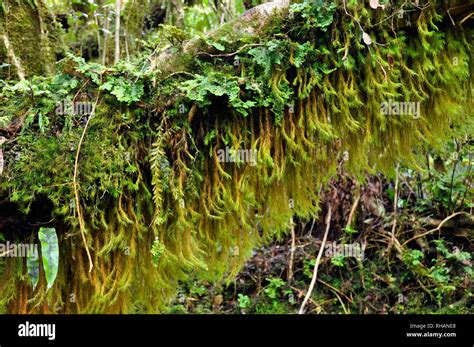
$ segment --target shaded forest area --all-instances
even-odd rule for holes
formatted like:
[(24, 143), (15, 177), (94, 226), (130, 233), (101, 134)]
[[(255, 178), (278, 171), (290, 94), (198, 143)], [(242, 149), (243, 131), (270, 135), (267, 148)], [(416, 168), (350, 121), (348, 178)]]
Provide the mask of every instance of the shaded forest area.
[(472, 50), (474, 5), (470, 1), (324, 0), (279, 1), (239, 0), (0, 0), (0, 244), (31, 244), (39, 252), (13, 257), (13, 249), (0, 248), (0, 313), (224, 313), (228, 314), (365, 313), (472, 313), (472, 263), (474, 230), (473, 147), (474, 122), (472, 88), (474, 68)]

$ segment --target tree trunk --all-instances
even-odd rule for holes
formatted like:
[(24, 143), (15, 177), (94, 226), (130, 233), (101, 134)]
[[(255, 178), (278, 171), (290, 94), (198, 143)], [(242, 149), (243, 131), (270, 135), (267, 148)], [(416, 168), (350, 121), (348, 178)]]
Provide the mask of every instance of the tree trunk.
[(120, 32), (121, 26), (120, 22), (121, 12), (121, 0), (116, 0), (115, 7), (116, 20), (115, 35), (115, 54), (114, 63), (117, 64), (120, 59)]
[[(255, 7), (245, 12), (242, 16), (231, 22), (223, 25), (209, 33), (208, 36), (210, 40), (217, 40), (226, 33), (231, 32), (231, 37), (237, 39), (246, 36), (251, 36), (257, 38), (261, 32), (276, 20), (287, 15), (289, 10), (290, 0), (276, 0)], [(197, 37), (184, 44), (182, 50), (176, 53), (171, 50), (165, 50), (159, 53), (153, 60), (152, 65), (152, 69), (160, 70), (163, 74), (167, 74), (184, 69), (185, 59), (180, 59), (176, 56), (194, 56), (199, 52), (203, 50), (201, 37)]]
[[(61, 51), (62, 45), (54, 47), (52, 42), (60, 43), (59, 31), (55, 24), (53, 18), (42, 0), (36, 0), (32, 2), (9, 0), (3, 0), (0, 6), (0, 60), (9, 64), (14, 68), (14, 73), (18, 78), (23, 79), (33, 75), (47, 74), (52, 72), (56, 59), (55, 52)], [(1, 77), (6, 78), (11, 77), (3, 73)]]

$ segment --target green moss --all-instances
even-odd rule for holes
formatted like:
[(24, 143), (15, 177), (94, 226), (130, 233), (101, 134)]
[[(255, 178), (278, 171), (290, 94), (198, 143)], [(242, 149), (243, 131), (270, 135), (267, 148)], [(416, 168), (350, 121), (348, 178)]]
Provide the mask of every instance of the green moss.
[[(46, 302), (44, 296), (36, 295), (32, 306), (20, 310), (42, 311), (61, 306), (73, 287), (77, 301), (62, 308), (67, 312), (156, 312), (166, 306), (178, 283), (192, 273), (216, 280), (233, 278), (254, 249), (288, 231), (290, 218), (295, 215), (305, 220), (319, 211), (319, 191), (336, 172), (337, 164), (347, 150), (348, 156), (345, 166), (354, 175), (370, 172), (390, 172), (399, 160), (415, 167), (414, 152), (417, 146), (442, 140), (459, 115), (473, 108), (465, 87), (470, 82), (471, 46), (462, 30), (442, 27), (435, 8), (430, 7), (418, 21), (419, 36), (400, 31), (395, 38), (385, 25), (369, 32), (385, 46), (362, 44), (360, 28), (338, 7), (335, 14), (321, 13), (319, 25), (309, 30), (306, 16), (297, 13), (286, 25), (280, 21), (259, 45), (256, 37), (235, 37), (231, 27), (224, 28), (225, 36), (194, 40), (183, 54), (170, 55), (170, 65), (183, 67), (172, 73), (142, 71), (143, 62), (108, 69), (71, 57), (62, 64), (64, 73), (53, 78), (35, 82), (33, 86), (49, 97), (66, 98), (76, 95), (84, 80), (91, 80), (81, 92), (90, 97), (101, 91), (97, 112), (87, 133), (79, 162), (80, 195), (86, 221), (87, 241), (93, 251), (95, 269), (90, 275), (83, 247), (79, 244), (77, 220), (70, 186), (75, 150), (85, 122), (80, 117), (55, 116), (47, 102), (32, 104), (26, 83), (5, 87), (2, 93), (18, 107), (17, 114), (33, 108), (15, 147), (6, 147), (7, 167), (2, 189), (11, 192), (10, 199), (26, 207), (41, 193), (54, 203), (54, 222), (63, 233), (73, 233), (73, 237), (63, 237), (62, 246), (68, 257), (63, 263), (54, 289), (56, 300)], [(408, 115), (388, 116), (381, 115), (381, 103), (390, 100), (421, 102), (421, 112), (416, 120)], [(220, 162), (218, 152), (229, 148), (252, 150), (258, 162)], [(367, 26), (382, 19), (383, 14), (372, 15), (353, 4), (348, 10), (359, 9)], [(190, 55), (210, 43), (220, 53)], [(137, 92), (141, 99), (137, 101), (127, 88), (135, 84), (145, 86)], [(159, 260), (150, 251), (157, 237), (161, 246)], [(460, 64), (453, 64), (453, 56), (459, 57)], [(3, 106), (4, 113), (12, 106)]]
[(13, 0), (4, 0), (0, 9), (0, 31), (7, 35), (13, 50), (25, 72), (27, 76), (36, 75), (40, 75), (52, 72), (55, 59), (55, 53), (63, 50), (60, 37), (60, 30), (49, 13), (42, 1), (35, 1), (30, 3)]

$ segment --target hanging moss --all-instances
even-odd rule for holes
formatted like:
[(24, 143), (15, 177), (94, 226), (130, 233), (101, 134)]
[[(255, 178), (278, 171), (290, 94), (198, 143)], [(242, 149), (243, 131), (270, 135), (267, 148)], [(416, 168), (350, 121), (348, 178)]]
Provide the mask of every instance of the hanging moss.
[[(47, 196), (54, 205), (52, 216), (60, 233), (61, 257), (57, 283), (48, 293), (43, 279), (33, 293), (23, 263), (7, 259), (0, 283), (1, 307), (10, 312), (78, 312), (82, 313), (127, 312), (159, 312), (174, 294), (178, 282), (192, 274), (213, 280), (232, 279), (256, 247), (288, 231), (291, 216), (310, 218), (319, 211), (319, 191), (336, 172), (336, 167), (347, 151), (346, 169), (355, 175), (371, 172), (390, 172), (398, 161), (416, 167), (414, 156), (417, 146), (436, 143), (449, 135), (450, 124), (472, 109), (472, 100), (467, 94), (471, 80), (471, 44), (467, 39), (472, 30), (443, 24), (439, 6), (432, 6), (422, 11), (412, 28), (392, 29), (385, 12), (368, 10), (351, 1), (346, 10), (358, 16), (359, 25), (341, 6), (311, 7), (292, 6), (290, 18), (278, 20), (263, 37), (210, 37), (194, 44), (198, 54), (188, 56), (180, 63), (183, 69), (169, 74), (153, 64), (145, 74), (142, 66), (126, 65), (108, 69), (71, 56), (61, 64), (64, 73), (34, 84), (48, 95), (71, 98), (80, 91), (88, 100), (94, 100), (100, 88), (99, 102), (81, 151), (78, 177), (82, 209), (86, 220), (87, 241), (93, 255), (94, 270), (89, 274), (89, 264), (80, 237), (71, 182), (77, 145), (85, 123), (82, 117), (55, 115), (47, 101), (29, 105), (28, 88), (23, 84), (5, 87), (2, 97), (20, 104), (22, 111), (32, 106), (17, 142), (5, 146), (7, 167), (0, 188), (26, 211), (39, 196)], [(381, 114), (381, 104), (389, 100), (420, 102), (420, 112), (414, 120), (413, 115), (388, 116)], [(221, 162), (218, 154), (230, 149), (256, 152), (257, 162)], [(372, 44), (364, 43), (361, 25), (372, 40)], [(160, 257), (154, 249), (159, 241)]]

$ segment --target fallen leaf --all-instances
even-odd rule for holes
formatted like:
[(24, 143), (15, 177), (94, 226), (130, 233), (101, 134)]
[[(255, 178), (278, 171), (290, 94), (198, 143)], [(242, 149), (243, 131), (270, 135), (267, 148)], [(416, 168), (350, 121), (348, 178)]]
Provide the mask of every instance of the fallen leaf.
[(370, 0), (370, 7), (374, 9), (377, 9), (379, 6), (379, 1), (377, 0)]
[(380, 5), (379, 0), (370, 0), (370, 7), (374, 9), (378, 9), (376, 8), (381, 7), (383, 9), (385, 9), (385, 5)]
[(372, 44), (372, 40), (370, 36), (366, 33), (364, 31), (363, 36), (363, 40), (365, 44), (370, 45)]

